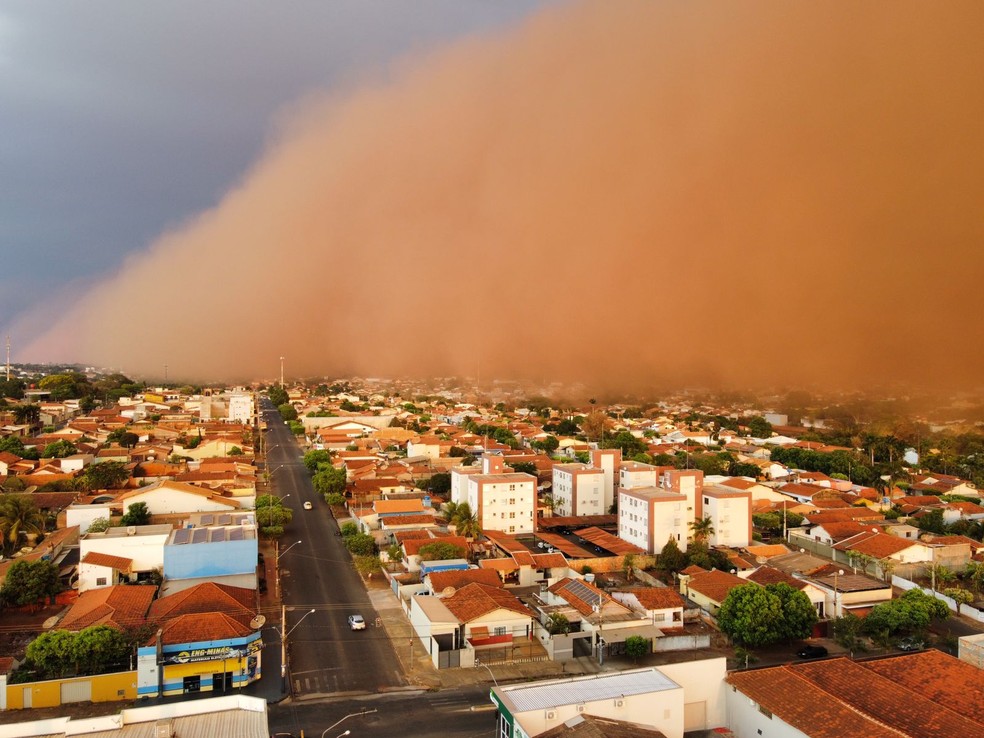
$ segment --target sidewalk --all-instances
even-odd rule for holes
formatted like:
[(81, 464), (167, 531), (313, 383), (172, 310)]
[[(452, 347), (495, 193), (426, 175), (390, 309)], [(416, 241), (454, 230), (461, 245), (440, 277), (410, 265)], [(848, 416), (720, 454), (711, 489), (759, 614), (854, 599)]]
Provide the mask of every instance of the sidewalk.
[(281, 604), (277, 582), (275, 542), (265, 539), (259, 539), (259, 549), (264, 559), (263, 565), (259, 567), (259, 576), (266, 581), (266, 591), (257, 593), (257, 612), (264, 616), (266, 621), (262, 628), (263, 646), (261, 660), (262, 675), (260, 680), (244, 687), (241, 693), (265, 699), (269, 704), (279, 702), (287, 696), (283, 690), (284, 684), (281, 666), (281, 645), (279, 628), (281, 627)]

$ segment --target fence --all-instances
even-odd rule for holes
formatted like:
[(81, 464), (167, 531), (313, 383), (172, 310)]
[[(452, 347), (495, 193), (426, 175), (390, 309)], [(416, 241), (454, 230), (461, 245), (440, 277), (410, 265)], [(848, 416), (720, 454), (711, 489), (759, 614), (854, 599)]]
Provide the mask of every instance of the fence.
[(918, 588), (924, 593), (944, 602), (950, 610), (973, 620), (984, 623), (984, 612), (969, 605), (957, 603), (955, 600), (939, 592), (922, 588), (916, 583), (898, 576), (892, 576), (892, 585), (899, 588), (907, 591), (913, 589)]

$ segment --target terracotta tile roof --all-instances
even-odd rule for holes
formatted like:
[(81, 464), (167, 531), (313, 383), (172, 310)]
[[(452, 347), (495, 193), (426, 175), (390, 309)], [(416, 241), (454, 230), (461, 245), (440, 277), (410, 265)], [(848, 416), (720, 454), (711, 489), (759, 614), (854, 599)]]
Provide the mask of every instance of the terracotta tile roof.
[[(563, 578), (549, 588), (550, 592), (562, 598), (582, 615), (587, 616), (594, 614), (596, 605), (606, 608), (613, 603), (621, 609), (628, 611), (621, 603), (617, 603), (606, 593), (594, 585), (587, 581), (569, 578)], [(589, 597), (594, 601), (589, 601), (584, 597)]]
[(453, 595), (442, 600), (448, 610), (464, 623), (470, 622), (496, 610), (502, 609), (509, 610), (520, 615), (533, 617), (533, 612), (524, 605), (512, 594), (499, 587), (494, 587), (478, 583), (473, 583), (465, 586)]
[(167, 645), (213, 641), (244, 637), (256, 631), (223, 613), (212, 612), (208, 613), (183, 615), (167, 621), (162, 628), (161, 642)]
[(373, 507), (376, 513), (381, 514), (408, 513), (422, 512), (423, 508), (422, 499), (413, 499), (385, 500), (374, 500)]
[(831, 698), (826, 692), (803, 678), (791, 668), (783, 666), (771, 668), (732, 672), (727, 675), (726, 681), (759, 705), (783, 721), (811, 738), (842, 738), (846, 736), (863, 736), (867, 738), (900, 738), (899, 733)]
[(513, 551), (511, 554), (515, 562), (520, 566), (534, 567), (534, 559), (532, 554), (528, 551)]
[(429, 544), (437, 542), (447, 543), (458, 547), (465, 551), (468, 549), (468, 544), (466, 539), (461, 536), (443, 536), (438, 539), (432, 538), (419, 538), (407, 539), (403, 541), (403, 547), (407, 556), (410, 556), (419, 554), (420, 548)]
[(803, 580), (793, 577), (778, 569), (767, 566), (762, 566), (757, 569), (747, 577), (747, 581), (752, 581), (764, 587), (769, 584), (784, 583), (796, 589), (802, 589), (809, 583)]
[(58, 626), (74, 632), (90, 626), (104, 624), (121, 629), (140, 626), (146, 622), (146, 616), (157, 590), (155, 585), (118, 585), (89, 591), (82, 593)]
[(407, 525), (436, 525), (435, 517), (427, 514), (421, 514), (417, 515), (396, 515), (380, 519), (380, 525), (384, 528), (388, 526)]
[(419, 539), (431, 539), (431, 531), (423, 530), (406, 530), (402, 531), (394, 531), (393, 533), (398, 543), (402, 543), (408, 540)]
[(486, 568), (482, 569), (474, 569), (450, 571), (439, 571), (431, 572), (428, 576), (432, 589), (436, 593), (440, 593), (447, 587), (459, 589), (471, 583), (479, 583), (496, 587), (502, 587), (503, 583), (499, 574), (491, 569)]
[(748, 584), (745, 580), (726, 572), (718, 570), (694, 574), (687, 583), (689, 590), (698, 592), (713, 602), (719, 603), (723, 602), (729, 592), (733, 587)]
[(479, 567), (482, 569), (488, 569), (506, 573), (518, 571), (520, 567), (512, 558), (499, 558), (495, 559), (483, 559), (479, 560)]
[(865, 668), (954, 711), (963, 714), (984, 726), (984, 690), (982, 686), (984, 675), (979, 668), (934, 649), (928, 649), (915, 653), (891, 658), (859, 662)]
[(212, 582), (205, 582), (156, 600), (149, 609), (148, 620), (159, 622), (190, 614), (225, 613), (245, 625), (256, 615), (256, 590), (219, 584)]
[(861, 533), (871, 532), (871, 526), (857, 521), (847, 521), (843, 522), (835, 522), (825, 523), (820, 526), (830, 537), (835, 542), (839, 542), (853, 537)]
[(133, 561), (131, 558), (120, 557), (93, 551), (89, 551), (81, 561), (80, 563), (112, 568), (122, 573), (131, 573)]
[(535, 568), (539, 569), (564, 567), (568, 565), (568, 561), (564, 555), (560, 553), (545, 553), (541, 554), (533, 554), (533, 559)]
[(860, 520), (883, 520), (885, 519), (883, 514), (867, 507), (850, 507), (850, 508), (831, 510), (824, 510), (812, 513), (805, 514), (805, 518), (812, 524), (822, 524), (834, 522), (844, 522)]
[[(941, 736), (959, 736), (984, 735), (984, 724), (933, 701), (922, 692), (901, 689), (898, 683), (846, 658), (839, 658), (798, 665), (795, 669), (798, 673), (842, 703), (886, 725), (892, 726), (907, 735), (922, 738), (937, 738)], [(912, 664), (911, 668), (919, 669), (919, 662), (906, 662)]]
[(649, 610), (680, 608), (684, 607), (685, 603), (681, 595), (674, 589), (667, 587), (645, 587), (647, 588), (633, 589), (630, 593), (634, 595), (643, 607)]
[(834, 548), (838, 550), (853, 551), (880, 559), (885, 558), (918, 544), (920, 542), (910, 539), (906, 539), (878, 532), (869, 534), (863, 533), (835, 544)]
[(749, 546), (744, 549), (753, 557), (762, 557), (769, 558), (776, 556), (784, 555), (790, 553), (790, 549), (781, 544), (774, 544), (770, 545)]

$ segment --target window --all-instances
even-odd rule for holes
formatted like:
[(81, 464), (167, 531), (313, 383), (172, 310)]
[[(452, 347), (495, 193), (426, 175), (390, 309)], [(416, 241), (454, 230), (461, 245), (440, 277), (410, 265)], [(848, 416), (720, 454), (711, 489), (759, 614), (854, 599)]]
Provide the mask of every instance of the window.
[(496, 626), (494, 629), (494, 636), (503, 636), (507, 634), (507, 628), (504, 626)]
[(654, 622), (661, 622), (665, 621), (666, 618), (665, 613), (655, 613), (653, 619)]
[(98, 577), (96, 580), (96, 585), (99, 586), (103, 586), (107, 585), (107, 578), (105, 577)]

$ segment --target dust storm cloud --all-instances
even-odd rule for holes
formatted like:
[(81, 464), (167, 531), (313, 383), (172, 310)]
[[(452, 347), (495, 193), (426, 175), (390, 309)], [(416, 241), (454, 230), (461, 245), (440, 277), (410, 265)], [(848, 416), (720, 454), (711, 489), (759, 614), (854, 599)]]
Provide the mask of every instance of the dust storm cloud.
[(88, 361), (158, 377), (167, 362), (171, 377), (274, 377), (285, 355), (289, 374), (471, 375), (579, 379), (612, 386), (654, 381), (839, 385), (898, 379), (963, 384), (980, 379), (982, 312), (978, 307), (984, 252), (983, 45), (979, 43), (984, 7), (977, 3), (861, 3), (845, 4), (620, 2), (575, 4), (547, 9), (518, 27), (405, 60), (386, 75), (326, 98), (305, 101), (287, 114), (262, 158), (222, 202), (131, 258), (34, 338), (24, 357)]

